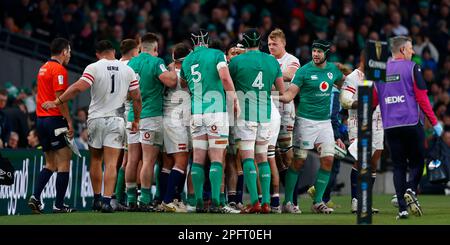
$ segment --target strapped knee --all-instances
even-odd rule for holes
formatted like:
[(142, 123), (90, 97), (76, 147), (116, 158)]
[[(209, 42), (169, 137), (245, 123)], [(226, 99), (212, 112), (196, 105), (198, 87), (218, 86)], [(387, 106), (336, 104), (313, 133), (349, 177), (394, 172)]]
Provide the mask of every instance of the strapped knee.
[(319, 154), (321, 158), (324, 157), (330, 157), (328, 156), (334, 157), (335, 153), (335, 148), (334, 144), (323, 144), (323, 143), (319, 145), (318, 150)]
[(263, 153), (267, 153), (268, 151), (268, 143), (264, 144), (259, 144), (261, 145), (256, 144), (255, 149), (255, 153), (258, 154)]
[(306, 159), (308, 154), (308, 151), (306, 150), (295, 147), (294, 150), (294, 155), (295, 159)]
[(201, 140), (193, 139), (193, 148), (201, 149), (203, 150), (207, 150), (208, 148), (208, 141), (206, 140)]
[(239, 150), (245, 151), (246, 150), (254, 150), (255, 148), (255, 141), (241, 140), (239, 143)]

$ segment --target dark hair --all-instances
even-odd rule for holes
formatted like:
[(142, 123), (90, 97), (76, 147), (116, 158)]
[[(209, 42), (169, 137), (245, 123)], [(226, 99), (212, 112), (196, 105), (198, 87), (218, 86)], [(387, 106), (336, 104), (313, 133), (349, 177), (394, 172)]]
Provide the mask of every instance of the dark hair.
[(132, 50), (138, 47), (138, 46), (137, 42), (133, 39), (124, 39), (120, 44), (120, 51), (123, 56)]
[(219, 39), (212, 39), (209, 44), (208, 47), (211, 48), (216, 49), (222, 51), (224, 51), (223, 46), (223, 44), (221, 40)]
[(149, 43), (158, 42), (158, 36), (156, 34), (152, 33), (147, 33), (141, 38), (141, 42), (144, 43)]
[(95, 49), (97, 53), (101, 53), (105, 51), (114, 50), (114, 48), (111, 42), (107, 40), (102, 40), (98, 42), (97, 42), (95, 46)]
[(173, 59), (176, 61), (182, 61), (190, 52), (190, 50), (188, 46), (184, 43), (179, 43), (175, 45), (173, 49)]
[(207, 45), (209, 44), (209, 34), (207, 30), (203, 29), (200, 29), (196, 31), (191, 33), (191, 40), (194, 46)]
[(70, 42), (66, 39), (62, 38), (57, 38), (53, 40), (50, 45), (50, 51), (52, 56), (61, 54), (61, 52), (65, 49), (66, 49), (70, 46)]

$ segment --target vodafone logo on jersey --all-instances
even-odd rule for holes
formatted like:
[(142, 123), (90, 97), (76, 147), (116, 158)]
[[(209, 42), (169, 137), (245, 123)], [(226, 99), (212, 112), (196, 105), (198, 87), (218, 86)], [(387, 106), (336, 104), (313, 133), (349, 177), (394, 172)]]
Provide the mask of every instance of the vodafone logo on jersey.
[(321, 82), (319, 87), (320, 91), (325, 92), (328, 90), (329, 86), (329, 84), (327, 82), (323, 81)]

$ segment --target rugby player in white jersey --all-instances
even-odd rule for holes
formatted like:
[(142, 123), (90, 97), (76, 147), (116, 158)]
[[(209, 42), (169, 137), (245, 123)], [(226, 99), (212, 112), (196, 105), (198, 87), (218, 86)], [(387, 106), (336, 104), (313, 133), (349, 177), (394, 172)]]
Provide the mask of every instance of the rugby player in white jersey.
[[(125, 138), (125, 123), (123, 118), (118, 112), (129, 94), (133, 101), (134, 119), (132, 123), (132, 131), (137, 132), (139, 126), (141, 106), (141, 98), (139, 88), (139, 83), (132, 69), (115, 58), (115, 51), (110, 41), (104, 40), (96, 43), (96, 55), (99, 60), (96, 62), (87, 66), (81, 78), (73, 84), (59, 97), (54, 101), (47, 101), (41, 106), (45, 109), (53, 108), (73, 98), (79, 93), (91, 88), (91, 102), (89, 108), (87, 125), (89, 134), (88, 141), (91, 157), (90, 176), (95, 197), (94, 200), (93, 209), (107, 213), (113, 212), (110, 202), (113, 194), (117, 171), (116, 167)], [(100, 200), (102, 185), (102, 162), (105, 162), (103, 199)]]
[[(295, 116), (295, 111), (294, 100), (286, 104), (272, 101), (272, 112), (271, 125), (273, 134), (269, 142), (268, 157), (271, 168), (272, 178), (272, 187), (271, 208), (273, 213), (281, 213), (281, 207), (279, 201), (279, 194), (280, 174), (283, 179), (286, 171), (293, 161), (292, 138), (292, 134), (294, 126)], [(280, 29), (275, 29), (269, 34), (268, 41), (269, 51), (277, 60), (279, 62), (285, 84), (286, 89), (289, 88), (292, 79), (295, 73), (300, 66), (299, 60), (291, 54), (287, 53), (285, 48), (286, 44), (286, 40), (284, 32)], [(275, 159), (276, 149), (277, 145), (279, 149), (279, 158), (278, 167)], [(300, 213), (298, 206), (294, 206), (293, 213)], [(295, 194), (294, 201), (296, 198), (296, 191)], [(278, 170), (279, 166), (280, 173)]]

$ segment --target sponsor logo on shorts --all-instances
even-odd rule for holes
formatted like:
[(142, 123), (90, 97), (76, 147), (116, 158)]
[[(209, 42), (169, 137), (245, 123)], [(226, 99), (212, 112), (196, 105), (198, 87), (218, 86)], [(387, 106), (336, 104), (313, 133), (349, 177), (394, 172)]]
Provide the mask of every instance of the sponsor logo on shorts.
[(144, 135), (144, 140), (148, 141), (149, 140), (151, 139), (151, 134), (149, 132), (145, 132)]
[(217, 130), (217, 126), (216, 125), (212, 125), (211, 128), (211, 132), (214, 133), (218, 133)]

